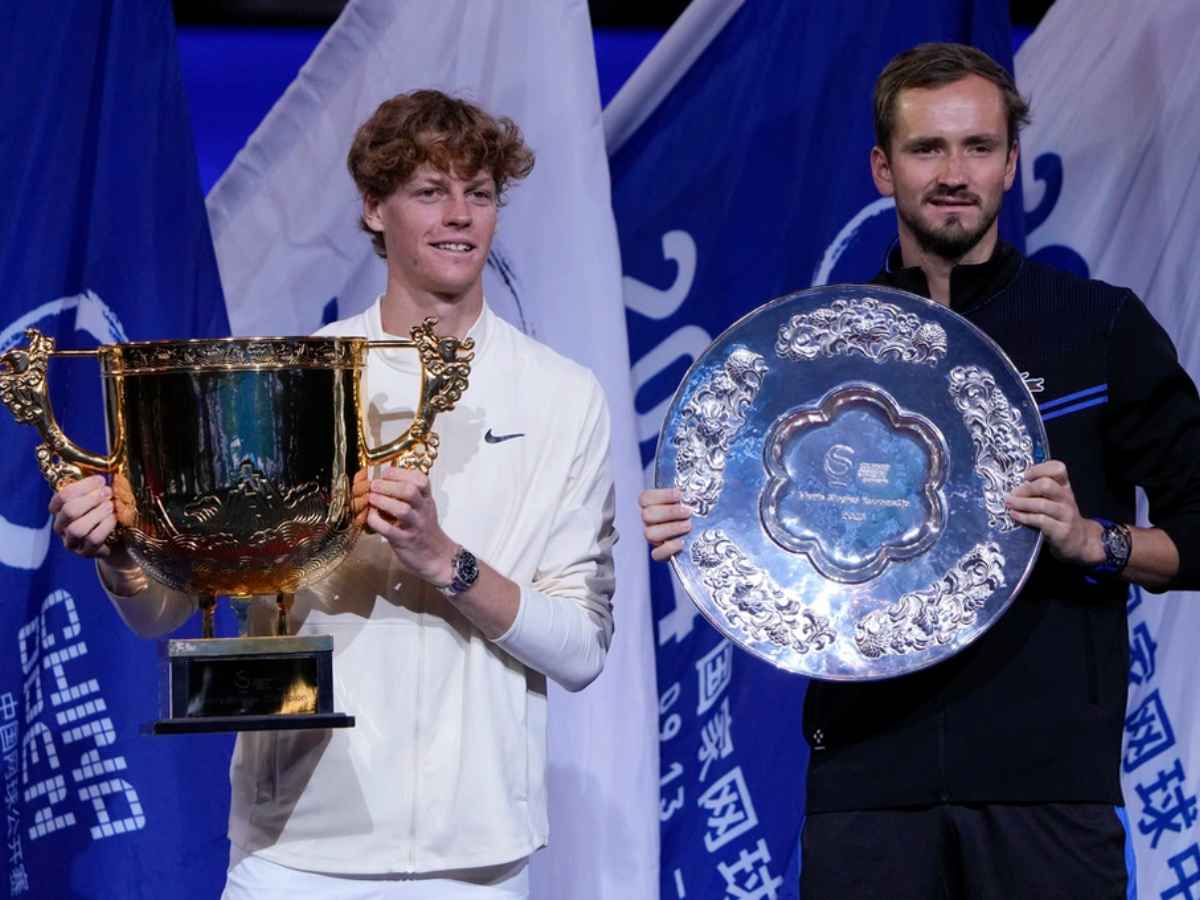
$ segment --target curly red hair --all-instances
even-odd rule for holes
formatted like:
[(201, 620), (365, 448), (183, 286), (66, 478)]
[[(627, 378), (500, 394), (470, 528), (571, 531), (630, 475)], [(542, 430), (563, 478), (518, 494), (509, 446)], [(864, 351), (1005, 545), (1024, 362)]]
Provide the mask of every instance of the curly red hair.
[[(531, 173), (535, 158), (516, 123), (508, 117), (494, 117), (473, 103), (427, 88), (396, 96), (383, 102), (357, 130), (346, 161), (351, 175), (362, 197), (383, 201), (405, 183), (419, 166), (428, 163), (441, 171), (468, 178), (483, 170), (491, 174), (495, 182), (498, 200), (502, 203), (507, 187)], [(386, 257), (383, 236), (360, 219), (360, 226), (371, 235), (377, 255)]]

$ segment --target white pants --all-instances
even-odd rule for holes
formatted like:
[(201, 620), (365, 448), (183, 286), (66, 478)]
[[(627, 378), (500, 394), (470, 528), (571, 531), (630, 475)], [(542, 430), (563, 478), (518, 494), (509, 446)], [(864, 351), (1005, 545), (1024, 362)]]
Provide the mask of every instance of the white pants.
[(330, 874), (293, 869), (241, 851), (236, 845), (231, 845), (230, 862), (222, 900), (363, 900), (529, 900), (529, 872), (527, 858), (499, 866), (441, 872), (430, 875), (358, 875)]

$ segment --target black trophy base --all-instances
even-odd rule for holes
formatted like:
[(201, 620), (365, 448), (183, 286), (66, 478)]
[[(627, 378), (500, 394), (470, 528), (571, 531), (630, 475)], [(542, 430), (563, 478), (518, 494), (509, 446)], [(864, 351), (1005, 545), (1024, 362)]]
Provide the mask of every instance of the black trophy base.
[(332, 666), (332, 636), (325, 635), (287, 637), (255, 637), (172, 640), (167, 643), (166, 661), (168, 669), (164, 706), (165, 716), (145, 729), (154, 734), (187, 734), (221, 732), (315, 729), (354, 727), (354, 717), (333, 711)]
[(340, 713), (323, 714), (265, 715), (191, 717), (161, 719), (151, 724), (148, 730), (153, 734), (160, 735), (223, 732), (324, 729), (354, 727), (355, 717)]

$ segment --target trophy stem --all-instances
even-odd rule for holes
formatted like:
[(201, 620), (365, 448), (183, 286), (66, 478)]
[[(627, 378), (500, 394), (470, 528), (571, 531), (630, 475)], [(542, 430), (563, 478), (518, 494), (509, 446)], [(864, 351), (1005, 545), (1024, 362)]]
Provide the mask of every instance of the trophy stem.
[(237, 625), (239, 637), (246, 637), (249, 633), (248, 629), (249, 611), (252, 601), (252, 597), (240, 597), (230, 596), (229, 601), (230, 607), (234, 614)]
[(294, 593), (281, 592), (277, 594), (277, 604), (278, 614), (276, 632), (277, 636), (287, 636), (289, 631), (288, 622), (288, 615), (294, 600)]
[(202, 614), (202, 638), (213, 638), (215, 633), (214, 624), (214, 617), (216, 602), (216, 597), (211, 594), (201, 594), (199, 600), (199, 604)]

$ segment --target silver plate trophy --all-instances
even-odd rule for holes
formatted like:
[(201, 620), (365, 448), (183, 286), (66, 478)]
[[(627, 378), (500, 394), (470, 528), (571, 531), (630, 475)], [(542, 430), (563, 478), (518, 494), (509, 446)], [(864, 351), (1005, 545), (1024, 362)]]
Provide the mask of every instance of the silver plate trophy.
[(1045, 430), (1027, 385), (999, 346), (964, 318), (931, 301), (896, 289), (858, 285), (816, 287), (771, 301), (734, 323), (695, 361), (673, 398), (658, 443), (655, 484), (678, 487), (695, 514), (683, 551), (671, 561), (683, 586), (706, 618), (734, 643), (778, 667), (820, 679), (847, 681), (883, 679), (922, 669), (953, 655), (978, 638), (1007, 608), (1028, 577), (1041, 544), (1041, 533), (1013, 522), (1003, 501), (1030, 465), (1048, 458)]

